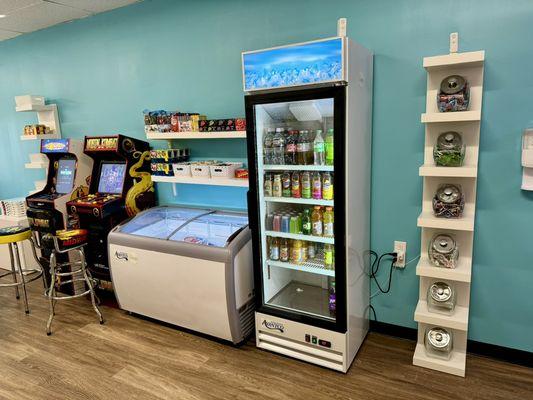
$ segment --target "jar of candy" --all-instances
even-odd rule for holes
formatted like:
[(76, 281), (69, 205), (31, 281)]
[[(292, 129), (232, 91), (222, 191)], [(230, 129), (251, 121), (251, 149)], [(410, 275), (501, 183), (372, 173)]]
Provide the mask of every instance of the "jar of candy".
[(445, 112), (464, 111), (468, 109), (469, 103), (470, 89), (468, 81), (464, 77), (457, 75), (452, 75), (443, 79), (441, 82), (440, 88), (437, 95), (437, 105), (440, 112)]
[(428, 251), (428, 256), (431, 263), (437, 267), (453, 269), (457, 267), (459, 255), (459, 248), (453, 236), (446, 234), (436, 234), (429, 244)]
[(432, 328), (427, 328), (425, 334), (424, 341), (426, 352), (429, 357), (433, 357), (448, 360), (451, 358), (451, 354), (453, 347), (453, 337), (452, 333), (444, 328), (440, 327), (434, 327)]
[(430, 312), (441, 313), (451, 315), (454, 311), (456, 303), (456, 297), (454, 287), (444, 282), (435, 282), (429, 286), (427, 294), (427, 307)]
[(465, 200), (460, 185), (450, 184), (440, 185), (433, 199), (433, 209), (435, 217), (450, 218), (459, 218), (463, 215)]
[(436, 166), (455, 167), (459, 167), (463, 165), (465, 154), (465, 146), (463, 143), (461, 135), (456, 132), (451, 131), (442, 133), (438, 137), (437, 142), (433, 150), (433, 156)]

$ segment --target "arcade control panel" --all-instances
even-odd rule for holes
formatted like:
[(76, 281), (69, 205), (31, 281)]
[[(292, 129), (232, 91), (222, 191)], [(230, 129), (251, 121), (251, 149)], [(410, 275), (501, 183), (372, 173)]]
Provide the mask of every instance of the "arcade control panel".
[(72, 213), (85, 214), (91, 214), (95, 217), (100, 218), (104, 218), (121, 210), (123, 203), (123, 199), (121, 195), (115, 194), (109, 194), (98, 193), (94, 194), (90, 194), (67, 203), (67, 206)]

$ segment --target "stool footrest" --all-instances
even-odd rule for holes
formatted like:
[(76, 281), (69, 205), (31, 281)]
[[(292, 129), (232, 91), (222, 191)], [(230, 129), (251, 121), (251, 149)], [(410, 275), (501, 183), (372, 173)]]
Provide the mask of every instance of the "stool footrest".
[(86, 290), (85, 292), (73, 295), (53, 296), (46, 295), (46, 296), (48, 299), (59, 300), (65, 300), (77, 298), (85, 296), (91, 293), (91, 290)]

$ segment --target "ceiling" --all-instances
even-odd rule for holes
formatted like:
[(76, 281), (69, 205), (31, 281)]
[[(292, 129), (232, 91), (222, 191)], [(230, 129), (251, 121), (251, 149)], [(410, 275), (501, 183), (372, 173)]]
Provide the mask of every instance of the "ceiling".
[(138, 0), (0, 0), (0, 16), (5, 14), (5, 18), (0, 18), (0, 41), (10, 39), (25, 33), (31, 32), (65, 22), (87, 17), (102, 12), (128, 5), (140, 1)]

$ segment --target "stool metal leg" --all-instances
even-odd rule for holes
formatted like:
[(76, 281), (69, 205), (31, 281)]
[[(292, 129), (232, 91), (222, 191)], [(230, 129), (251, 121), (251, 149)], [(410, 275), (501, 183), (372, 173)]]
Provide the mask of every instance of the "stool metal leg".
[(46, 277), (45, 270), (38, 255), (37, 254), (35, 241), (34, 240), (32, 236), (31, 238), (27, 239), (30, 241), (31, 245), (32, 252), (35, 260), (41, 271), (41, 275), (45, 292), (46, 293), (48, 288), (48, 284), (46, 280)]
[(50, 284), (47, 291), (47, 296), (49, 300), (49, 317), (47, 322), (46, 331), (47, 335), (51, 335), (51, 326), (55, 313), (55, 303), (54, 298), (56, 294), (55, 291), (56, 269), (56, 255), (53, 250), (50, 256), (50, 274), (51, 276), (50, 280)]
[(22, 289), (24, 297), (25, 313), (29, 315), (29, 309), (27, 296), (26, 285), (25, 277), (22, 268), (22, 264), (20, 258), (20, 254), (19, 252), (17, 243), (12, 243), (14, 250), (15, 255), (15, 259), (17, 264), (22, 284)]
[(97, 306), (95, 298), (96, 298), (93, 281), (89, 277), (86, 270), (86, 261), (84, 252), (83, 247), (79, 249), (81, 264), (81, 269), (82, 273), (90, 292), (91, 302), (94, 309), (99, 318), (100, 324), (104, 324), (104, 320), (102, 314)]
[[(16, 271), (14, 258), (13, 254), (14, 250), (11, 243), (9, 243), (8, 249), (9, 251), (11, 263), (12, 276), (14, 284), (15, 283), (17, 283)], [(18, 285), (15, 286), (16, 300), (20, 299), (20, 295)]]

